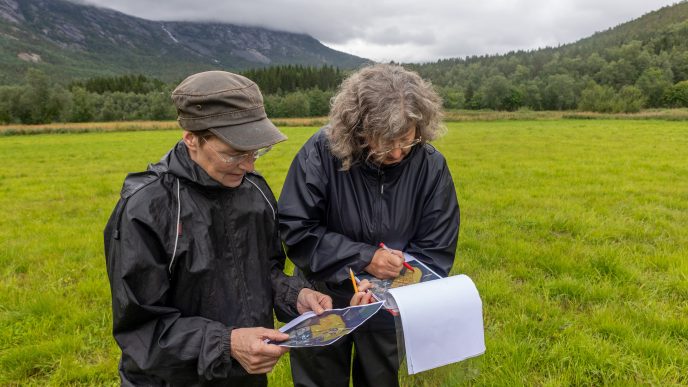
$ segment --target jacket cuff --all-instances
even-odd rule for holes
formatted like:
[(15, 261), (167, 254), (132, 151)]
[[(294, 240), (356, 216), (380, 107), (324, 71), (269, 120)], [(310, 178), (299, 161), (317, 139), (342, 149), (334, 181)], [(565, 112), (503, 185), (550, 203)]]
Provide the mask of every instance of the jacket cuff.
[(231, 352), (231, 333), (234, 327), (227, 327), (227, 329), (223, 330), (221, 337), (221, 345), (220, 345), (222, 353), (221, 358), (222, 362), (227, 363), (232, 363)]
[(353, 269), (355, 273), (359, 273), (364, 271), (365, 267), (367, 267), (371, 262), (375, 253), (379, 248), (371, 245), (366, 245), (361, 248), (360, 253), (360, 259), (356, 262), (351, 265), (352, 271)]
[(313, 288), (307, 281), (297, 277), (292, 277), (288, 287), (287, 291), (284, 296), (284, 303), (289, 306), (292, 310), (298, 317), (297, 304), (297, 300), (299, 294), (303, 288)]

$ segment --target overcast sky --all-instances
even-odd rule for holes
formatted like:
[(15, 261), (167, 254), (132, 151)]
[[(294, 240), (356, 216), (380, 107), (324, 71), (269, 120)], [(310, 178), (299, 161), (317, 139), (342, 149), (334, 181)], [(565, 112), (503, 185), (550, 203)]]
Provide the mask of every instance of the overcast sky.
[(218, 21), (309, 34), (332, 48), (378, 61), (425, 62), (444, 58), (503, 53), (514, 50), (524, 50), (569, 43), (635, 18), (666, 5), (675, 4), (675, 0), (419, 0), (310, 0), (226, 0), (79, 0), (147, 19), (173, 21)]

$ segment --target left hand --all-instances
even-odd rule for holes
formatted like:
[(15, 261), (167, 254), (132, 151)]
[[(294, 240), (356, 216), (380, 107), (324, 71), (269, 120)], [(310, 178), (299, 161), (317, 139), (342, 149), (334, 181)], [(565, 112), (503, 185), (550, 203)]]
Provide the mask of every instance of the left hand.
[(303, 288), (299, 293), (297, 299), (297, 311), (302, 314), (308, 311), (312, 311), (318, 315), (322, 314), (327, 309), (332, 309), (332, 299), (326, 295), (308, 288)]

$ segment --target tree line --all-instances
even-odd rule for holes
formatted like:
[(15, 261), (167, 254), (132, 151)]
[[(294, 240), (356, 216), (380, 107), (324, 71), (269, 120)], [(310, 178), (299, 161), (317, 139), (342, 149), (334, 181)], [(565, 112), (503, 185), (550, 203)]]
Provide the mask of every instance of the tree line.
[[(591, 39), (567, 46), (501, 55), (442, 60), (435, 63), (404, 65), (431, 81), (443, 98), (444, 106), (451, 109), (536, 110), (579, 110), (601, 112), (636, 112), (645, 108), (688, 107), (688, 21), (641, 40), (629, 40), (617, 35), (618, 42), (607, 36), (603, 39)], [(35, 68), (29, 68), (22, 85), (0, 86), (0, 123), (17, 123), (32, 124), (54, 122), (75, 122), (129, 120), (170, 120), (176, 118), (176, 112), (170, 98), (171, 91), (176, 84), (169, 84), (141, 75), (128, 75), (80, 80), (64, 85)], [(329, 102), (346, 73), (332, 66), (308, 67), (287, 65), (245, 71), (244, 75), (256, 81), (263, 92), (266, 110), (270, 117), (302, 117), (327, 115)]]
[(332, 90), (336, 89), (343, 79), (345, 75), (343, 71), (336, 67), (331, 66), (311, 67), (307, 67), (296, 65), (288, 65), (284, 66), (277, 66), (248, 70), (241, 74), (245, 76), (258, 84), (263, 94), (275, 94), (282, 95), (296, 91), (313, 89), (326, 90)]
[[(77, 81), (63, 86), (38, 69), (28, 68), (24, 83), (19, 85), (0, 86), (0, 124), (34, 124), (58, 122), (122, 121), (135, 120), (176, 120), (176, 111), (170, 97), (171, 92), (177, 84), (166, 84), (158, 80), (139, 75), (127, 75), (111, 77), (101, 77)], [(343, 76), (340, 70), (332, 67), (312, 68), (297, 66), (280, 66), (273, 68), (247, 71), (245, 75), (257, 82), (263, 92), (266, 111), (269, 117), (302, 117), (327, 115), (329, 108), (329, 101)]]

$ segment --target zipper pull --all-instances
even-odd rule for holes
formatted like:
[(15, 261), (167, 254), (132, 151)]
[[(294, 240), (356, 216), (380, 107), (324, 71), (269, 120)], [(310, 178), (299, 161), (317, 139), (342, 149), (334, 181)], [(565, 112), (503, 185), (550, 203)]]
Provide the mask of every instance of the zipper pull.
[(384, 194), (384, 184), (381, 184), (381, 195)]

